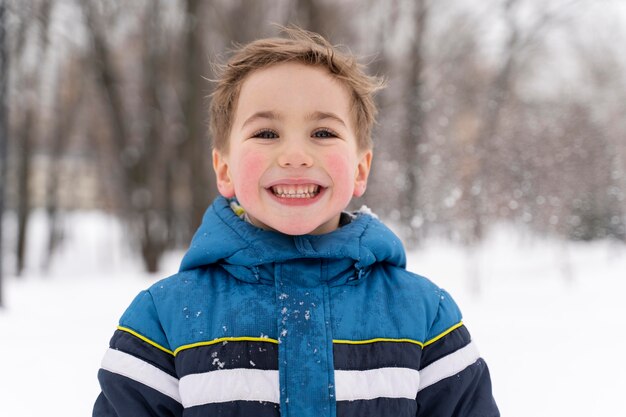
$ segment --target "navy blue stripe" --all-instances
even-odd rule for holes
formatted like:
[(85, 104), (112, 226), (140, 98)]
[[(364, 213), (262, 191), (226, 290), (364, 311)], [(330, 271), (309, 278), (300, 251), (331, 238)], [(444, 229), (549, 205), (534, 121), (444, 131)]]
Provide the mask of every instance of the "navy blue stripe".
[(333, 345), (334, 355), (334, 367), (338, 370), (362, 370), (375, 369), (385, 367), (402, 367), (416, 370), (420, 369), (421, 348), (419, 345), (407, 342), (376, 342), (364, 344), (350, 344), (336, 343)]
[(454, 330), (442, 338), (431, 344), (426, 346), (423, 350), (421, 362), (421, 369), (444, 357), (469, 344), (471, 340), (470, 333), (464, 325)]
[(174, 362), (174, 356), (157, 348), (129, 333), (121, 330), (116, 330), (110, 342), (110, 348), (118, 350), (127, 353), (155, 366), (173, 377), (177, 377)]
[(234, 402), (215, 403), (192, 407), (185, 409), (185, 417), (237, 417), (280, 417), (279, 405), (274, 403), (253, 401), (232, 401)]
[(94, 406), (93, 417), (130, 416), (136, 417), (161, 416), (180, 416), (183, 412), (183, 406), (175, 400), (151, 388), (129, 378), (101, 369), (97, 372), (102, 391)]
[(229, 341), (206, 346), (201, 346), (183, 350), (178, 353), (175, 360), (177, 372), (180, 378), (190, 374), (206, 372), (223, 369), (245, 369), (278, 370), (278, 345), (270, 342), (246, 341)]
[[(420, 391), (417, 396), (417, 402), (419, 415), (430, 416), (466, 416), (499, 417), (499, 412), (492, 394), (491, 382), (487, 365), (482, 359), (478, 359), (475, 363), (469, 366), (455, 376), (444, 379)], [(442, 401), (442, 396), (445, 396), (445, 401)]]
[(416, 417), (417, 405), (414, 400), (403, 398), (378, 398), (370, 400), (340, 401), (337, 402), (337, 417)]

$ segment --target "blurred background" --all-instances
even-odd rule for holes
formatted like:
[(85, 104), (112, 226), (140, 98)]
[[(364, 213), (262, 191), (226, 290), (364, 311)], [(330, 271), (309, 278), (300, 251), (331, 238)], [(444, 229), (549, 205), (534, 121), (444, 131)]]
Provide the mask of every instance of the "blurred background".
[(65, 217), (79, 210), (95, 210), (113, 214), (127, 225), (132, 246), (148, 271), (155, 272), (165, 251), (186, 246), (208, 204), (215, 196), (206, 113), (212, 86), (212, 63), (224, 61), (235, 44), (279, 33), (273, 23), (298, 25), (320, 33), (362, 57), (372, 73), (387, 76), (390, 86), (377, 97), (380, 111), (373, 178), (363, 203), (397, 225), (410, 248), (433, 233), (471, 246), (481, 241), (491, 223), (506, 221), (534, 231), (573, 240), (626, 239), (626, 56), (621, 49), (626, 41), (626, 5), (624, 1), (452, 0), (351, 0), (332, 2), (317, 0), (279, 1), (245, 0), (227, 1), (3, 0), (2, 5), (2, 191), (4, 212), (16, 224), (3, 234), (4, 273), (19, 276), (27, 264), (30, 215), (40, 209), (47, 214), (49, 252), (44, 267), (54, 261), (55, 250), (63, 244)]
[[(212, 64), (226, 61), (234, 45), (280, 33), (276, 25), (294, 24), (317, 32), (361, 57), (371, 73), (386, 76), (389, 87), (377, 96), (380, 112), (375, 133), (375, 158), (368, 192), (353, 208), (366, 204), (399, 233), (410, 252), (409, 263), (418, 272), (441, 276), (474, 315), (475, 328), (494, 357), (493, 373), (505, 380), (516, 372), (504, 344), (510, 327), (506, 314), (562, 299), (564, 303), (531, 316), (526, 327), (533, 328), (557, 311), (580, 311), (596, 285), (614, 298), (592, 308), (596, 313), (610, 307), (600, 318), (584, 314), (591, 327), (602, 321), (610, 334), (614, 327), (603, 318), (624, 316), (618, 307), (626, 287), (626, 77), (626, 0), (137, 0), (0, 0), (0, 306), (0, 339), (3, 345), (13, 331), (22, 342), (42, 335), (42, 306), (73, 305), (58, 321), (80, 312), (87, 315), (94, 290), (107, 300), (110, 312), (98, 307), (103, 317), (93, 350), (100, 356), (117, 318), (137, 290), (176, 269), (176, 264), (216, 192), (211, 164), (207, 117), (213, 74)], [(558, 415), (561, 408), (544, 407), (546, 413), (516, 405), (512, 381), (497, 386), (508, 415)], [(619, 415), (617, 402), (598, 397), (591, 404), (604, 404), (605, 415)], [(601, 415), (596, 408), (572, 407), (568, 415)], [(506, 303), (526, 291), (528, 296), (541, 292), (549, 298)], [(565, 344), (581, 339), (580, 327), (572, 327)], [(0, 399), (11, 383), (0, 378)], [(98, 363), (89, 363), (87, 371), (94, 379)], [(561, 325), (547, 324), (546, 337)], [(54, 294), (54, 305), (46, 303), (46, 294)], [(611, 347), (624, 346), (623, 335)]]

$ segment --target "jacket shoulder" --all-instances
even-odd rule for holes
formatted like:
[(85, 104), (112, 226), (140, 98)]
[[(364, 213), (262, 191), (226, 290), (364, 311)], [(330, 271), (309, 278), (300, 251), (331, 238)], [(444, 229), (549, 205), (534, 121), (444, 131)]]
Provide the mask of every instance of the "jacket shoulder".
[(409, 302), (412, 302), (417, 305), (422, 305), (428, 318), (428, 330), (425, 343), (449, 331), (462, 322), (462, 314), (457, 304), (449, 293), (429, 279), (421, 275), (400, 268), (396, 268), (396, 278), (403, 287), (400, 291), (406, 291), (410, 298)]
[(381, 338), (398, 339), (409, 339), (421, 344), (425, 343), (460, 322), (461, 318), (460, 312), (447, 292), (426, 278), (393, 265), (380, 263), (373, 267), (368, 275), (346, 286), (335, 288), (333, 292), (333, 310), (338, 318), (335, 324), (338, 338), (348, 340), (365, 340)]
[(132, 334), (141, 339), (164, 350), (169, 351), (170, 347), (166, 336), (161, 324), (158, 312), (153, 298), (149, 290), (143, 290), (133, 300), (120, 319), (118, 328)]
[(141, 291), (133, 300), (120, 319), (119, 327), (167, 350), (172, 350), (176, 347), (170, 343), (167, 330), (172, 317), (183, 299), (199, 291), (198, 287), (202, 285), (200, 271), (183, 271), (158, 281), (145, 290)]

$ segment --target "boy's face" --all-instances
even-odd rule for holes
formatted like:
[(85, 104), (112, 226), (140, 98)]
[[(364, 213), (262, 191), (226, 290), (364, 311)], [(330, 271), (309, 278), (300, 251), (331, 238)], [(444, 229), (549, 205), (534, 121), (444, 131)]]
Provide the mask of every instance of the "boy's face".
[(371, 150), (358, 150), (351, 107), (351, 99), (348, 89), (322, 68), (296, 63), (283, 63), (252, 72), (242, 84), (230, 134), (228, 152), (214, 152), (213, 161), (220, 193), (227, 198), (236, 196), (253, 223), (259, 227), (292, 235), (328, 233), (338, 227), (340, 214), (347, 206), (353, 196), (361, 196), (365, 190), (372, 157)]

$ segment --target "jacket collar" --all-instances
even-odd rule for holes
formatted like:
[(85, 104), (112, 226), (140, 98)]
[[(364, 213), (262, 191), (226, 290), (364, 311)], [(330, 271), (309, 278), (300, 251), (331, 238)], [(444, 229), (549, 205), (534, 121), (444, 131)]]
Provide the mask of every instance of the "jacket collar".
[(273, 264), (294, 261), (301, 259), (326, 259), (327, 275), (334, 283), (340, 284), (352, 279), (362, 278), (373, 265), (378, 262), (389, 263), (404, 268), (406, 263), (404, 248), (398, 237), (372, 215), (361, 211), (355, 213), (356, 217), (352, 222), (328, 234), (295, 236), (286, 235), (276, 232), (263, 230), (252, 225), (239, 218), (230, 208), (228, 200), (219, 196), (205, 213), (200, 227), (193, 237), (190, 247), (182, 261), (180, 271), (185, 271), (217, 263), (238, 279), (249, 282), (273, 281)]

